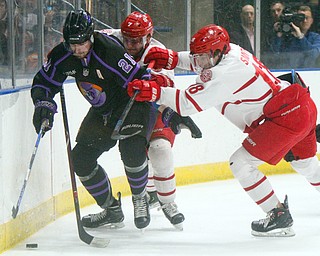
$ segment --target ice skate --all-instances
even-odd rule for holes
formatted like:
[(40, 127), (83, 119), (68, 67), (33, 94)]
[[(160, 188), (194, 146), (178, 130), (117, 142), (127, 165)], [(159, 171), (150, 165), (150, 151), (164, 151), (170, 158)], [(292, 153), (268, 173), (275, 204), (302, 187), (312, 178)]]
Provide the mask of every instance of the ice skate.
[(268, 212), (267, 217), (263, 219), (257, 221), (253, 221), (251, 225), (252, 231), (252, 236), (267, 237), (288, 237), (296, 235), (292, 228), (291, 228), (293, 224), (293, 220), (291, 215), (289, 211), (288, 203), (288, 199), (286, 195), (283, 205), (285, 208), (275, 208)]
[(123, 224), (124, 216), (121, 206), (121, 202), (120, 195), (118, 201), (117, 199), (118, 205), (108, 207), (101, 212), (96, 214), (91, 214), (87, 215), (82, 218), (82, 223), (84, 227), (91, 228), (96, 228), (101, 226), (105, 226), (113, 229), (120, 228), (124, 227), (124, 222)]
[(165, 203), (167, 204), (159, 203), (161, 204), (161, 208), (167, 218), (174, 227), (180, 230), (183, 230), (183, 224), (182, 224), (185, 219), (183, 214), (178, 211), (177, 206), (174, 202), (170, 202), (172, 203)]
[(149, 207), (149, 209), (154, 209), (152, 208), (160, 207), (160, 205), (159, 200), (157, 195), (157, 191), (153, 191), (151, 192), (147, 192)]
[(148, 204), (147, 192), (144, 190), (141, 194), (137, 195), (132, 195), (132, 200), (134, 208), (134, 220), (135, 226), (139, 229), (143, 229), (149, 225), (150, 221), (149, 205)]

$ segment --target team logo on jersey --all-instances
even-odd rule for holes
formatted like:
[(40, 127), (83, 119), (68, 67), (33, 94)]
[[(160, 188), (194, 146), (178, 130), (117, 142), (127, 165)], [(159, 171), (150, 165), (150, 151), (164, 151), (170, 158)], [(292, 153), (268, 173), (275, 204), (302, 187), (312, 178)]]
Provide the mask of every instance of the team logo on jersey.
[(99, 107), (103, 105), (106, 101), (106, 95), (102, 88), (100, 86), (86, 82), (79, 82), (78, 85), (78, 87), (82, 94), (91, 105), (95, 107)]
[(206, 69), (202, 71), (200, 75), (200, 78), (203, 83), (210, 81), (212, 78), (212, 71), (210, 69)]
[(89, 69), (88, 68), (84, 68), (83, 71), (83, 76), (87, 77), (89, 74)]

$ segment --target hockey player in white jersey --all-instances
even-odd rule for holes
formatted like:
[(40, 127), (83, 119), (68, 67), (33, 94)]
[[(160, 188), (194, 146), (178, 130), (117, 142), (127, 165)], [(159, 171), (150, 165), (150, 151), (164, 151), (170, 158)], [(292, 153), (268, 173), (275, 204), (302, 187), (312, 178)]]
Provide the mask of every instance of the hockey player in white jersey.
[[(183, 214), (179, 212), (175, 202), (176, 194), (176, 183), (174, 169), (173, 155), (172, 148), (175, 138), (174, 132), (162, 122), (161, 113), (159, 115), (150, 139), (148, 151), (149, 163), (149, 174), (147, 188), (148, 194), (150, 199), (149, 204), (151, 208), (155, 204), (160, 201), (160, 205), (165, 215), (176, 228), (182, 229), (182, 223), (185, 219)], [(147, 53), (154, 47), (159, 47), (166, 50), (164, 45), (152, 37), (153, 33), (153, 23), (151, 17), (147, 14), (143, 14), (136, 11), (128, 15), (121, 25), (121, 29), (110, 29), (103, 31), (116, 37), (121, 40), (126, 50), (138, 63), (142, 64)], [(156, 73), (153, 69), (151, 73), (157, 75), (157, 82), (166, 86), (174, 87), (174, 71), (162, 69)]]
[(141, 101), (155, 101), (160, 105), (167, 105), (183, 116), (193, 114), (214, 107), (223, 115), (242, 131), (248, 134), (241, 146), (230, 158), (230, 167), (233, 173), (243, 188), (256, 204), (267, 214), (267, 218), (252, 222), (251, 226), (253, 236), (291, 236), (295, 235), (292, 228), (293, 220), (289, 211), (287, 195), (283, 203), (280, 202), (267, 178), (257, 167), (265, 162), (275, 166), (290, 150), (295, 159), (290, 163), (294, 170), (302, 174), (313, 187), (320, 191), (320, 169), (316, 153), (317, 149), (315, 131), (317, 115), (317, 109), (309, 93), (309, 89), (290, 79), (282, 80), (272, 75), (270, 71), (254, 56), (237, 45), (231, 44), (227, 31), (219, 26), (212, 24), (200, 29), (192, 38), (190, 44), (190, 52), (178, 52), (153, 48), (145, 58), (146, 63), (152, 60), (156, 61), (155, 68), (162, 68), (173, 69), (177, 67), (193, 70), (200, 75), (196, 78), (196, 83), (183, 90), (159, 87), (151, 81), (133, 80), (128, 87), (129, 96), (136, 90), (141, 90), (136, 100)]

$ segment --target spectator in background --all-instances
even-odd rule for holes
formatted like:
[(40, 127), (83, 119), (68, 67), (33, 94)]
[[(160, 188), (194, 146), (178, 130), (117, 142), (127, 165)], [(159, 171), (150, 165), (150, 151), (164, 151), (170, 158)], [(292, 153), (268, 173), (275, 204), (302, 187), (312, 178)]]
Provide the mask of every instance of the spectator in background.
[(262, 24), (263, 29), (263, 33), (261, 33), (261, 59), (265, 64), (271, 68), (276, 68), (278, 64), (277, 61), (278, 61), (274, 55), (274, 52), (272, 48), (272, 42), (276, 36), (276, 31), (275, 24), (277, 25), (280, 20), (280, 17), (285, 7), (284, 3), (281, 1), (275, 1), (271, 3), (270, 8), (270, 15), (267, 20), (263, 23)]
[(317, 33), (309, 31), (313, 23), (313, 17), (311, 9), (309, 6), (300, 6), (298, 9), (297, 14), (304, 14), (305, 16), (303, 20), (299, 22), (290, 22), (291, 30), (287, 33), (285, 33), (282, 26), (280, 22), (275, 23), (275, 28), (277, 32), (276, 36), (272, 42), (272, 48), (274, 52), (278, 54), (278, 58), (281, 59), (277, 61), (293, 68), (308, 68), (316, 66), (316, 62), (320, 55), (320, 35)]
[(6, 0), (0, 0), (0, 65), (8, 63), (7, 62), (7, 51), (8, 53), (7, 46), (7, 38), (8, 34), (7, 32), (8, 20), (7, 9), (7, 4)]
[(285, 7), (283, 2), (281, 1), (277, 1), (272, 3), (270, 8), (271, 14), (273, 18), (273, 22), (275, 23), (275, 22), (279, 21), (281, 15), (283, 10), (284, 10), (284, 6)]
[(248, 51), (253, 54), (254, 52), (254, 7), (251, 5), (246, 5), (242, 7), (242, 8), (240, 16), (241, 20), (241, 24), (238, 25), (235, 29), (231, 29), (230, 32), (230, 38), (231, 42), (237, 44)]

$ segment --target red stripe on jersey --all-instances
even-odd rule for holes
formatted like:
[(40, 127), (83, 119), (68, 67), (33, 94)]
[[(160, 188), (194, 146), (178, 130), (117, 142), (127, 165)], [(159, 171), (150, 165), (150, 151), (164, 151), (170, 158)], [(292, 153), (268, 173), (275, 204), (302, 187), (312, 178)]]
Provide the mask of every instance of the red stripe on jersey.
[(191, 102), (198, 112), (204, 111), (203, 110), (192, 97), (193, 96), (191, 96), (186, 92), (185, 91), (186, 97), (190, 102)]
[(176, 189), (172, 190), (172, 191), (165, 193), (157, 191), (157, 193), (161, 196), (169, 196), (175, 193), (176, 191)]
[[(236, 91), (232, 94), (235, 94), (249, 86), (258, 79), (259, 76), (261, 76), (264, 81), (269, 85), (274, 94), (278, 92), (280, 90), (280, 86), (278, 85), (280, 82), (278, 78), (274, 77), (266, 67), (255, 57), (254, 56), (254, 61), (256, 61), (252, 63), (256, 71), (254, 76), (247, 82)], [(274, 79), (272, 80), (271, 81), (271, 76)]]
[(180, 96), (179, 98), (180, 94), (180, 90), (178, 90), (180, 89), (176, 90), (176, 97), (175, 102), (176, 100), (176, 106), (177, 112), (180, 116), (181, 115), (180, 108)]
[(257, 202), (255, 203), (259, 205), (263, 203), (271, 197), (274, 193), (273, 189), (267, 196), (258, 201), (255, 201)]
[(271, 93), (272, 95), (272, 91), (271, 89), (269, 90), (263, 95), (259, 98), (255, 99), (248, 99), (238, 100), (234, 102), (225, 102), (222, 108), (221, 113), (224, 115), (226, 107), (230, 104), (234, 104), (238, 105), (244, 102), (255, 102), (260, 101), (264, 99), (270, 95)]
[(237, 90), (232, 94), (235, 94), (249, 86), (254, 82), (256, 81), (259, 75), (257, 71), (256, 72), (254, 77), (253, 77), (242, 86)]
[(251, 186), (244, 188), (245, 191), (249, 191), (255, 188), (265, 181), (266, 180), (266, 176), (262, 177), (264, 178), (261, 178), (258, 182)]
[(313, 186), (320, 186), (320, 182), (318, 183), (309, 183)]
[(154, 176), (154, 180), (159, 181), (167, 181), (173, 179), (175, 176), (175, 174), (172, 175), (166, 178), (164, 177), (160, 177)]

